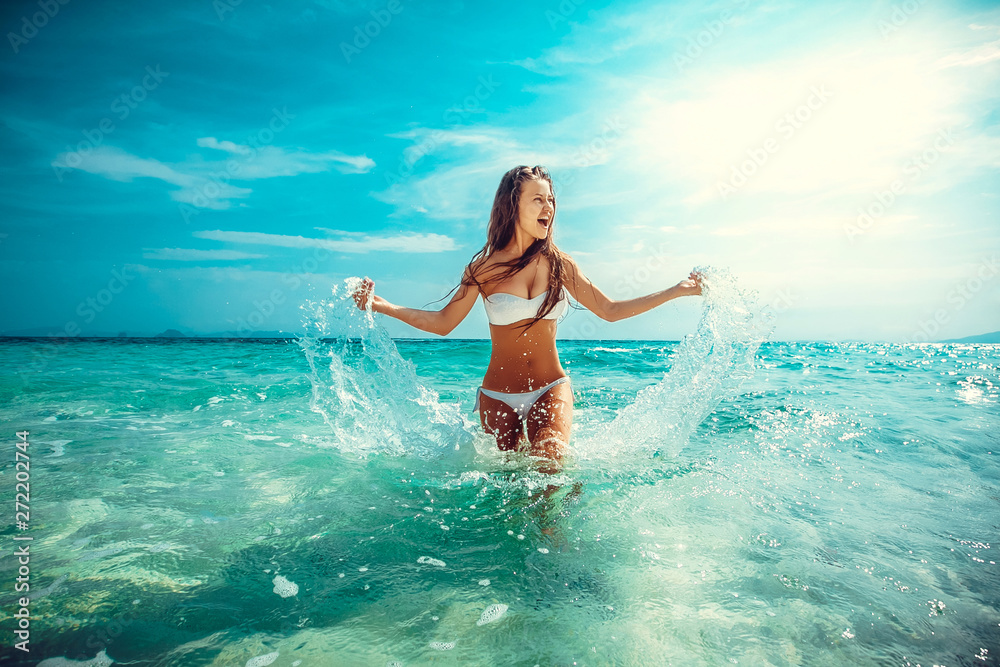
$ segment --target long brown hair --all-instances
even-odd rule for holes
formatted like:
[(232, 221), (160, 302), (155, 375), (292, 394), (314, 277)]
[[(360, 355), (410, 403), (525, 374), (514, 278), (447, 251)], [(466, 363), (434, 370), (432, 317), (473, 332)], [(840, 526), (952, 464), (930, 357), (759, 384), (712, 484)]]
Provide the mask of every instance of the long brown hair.
[(518, 206), (524, 183), (530, 180), (546, 180), (552, 190), (552, 179), (545, 167), (520, 165), (510, 170), (503, 175), (495, 195), (487, 231), (487, 240), (482, 249), (475, 254), (467, 266), (467, 271), (458, 287), (475, 285), (482, 294), (484, 285), (501, 282), (523, 269), (539, 255), (549, 260), (550, 269), (547, 294), (534, 319), (522, 326), (524, 332), (552, 311), (561, 298), (563, 279), (565, 274), (564, 255), (556, 246), (553, 239), (557, 209), (554, 202), (552, 216), (548, 228), (548, 233), (544, 239), (536, 239), (525, 251), (522, 256), (490, 267), (489, 274), (481, 282), (475, 274), (488, 258), (508, 245), (514, 237), (519, 213)]

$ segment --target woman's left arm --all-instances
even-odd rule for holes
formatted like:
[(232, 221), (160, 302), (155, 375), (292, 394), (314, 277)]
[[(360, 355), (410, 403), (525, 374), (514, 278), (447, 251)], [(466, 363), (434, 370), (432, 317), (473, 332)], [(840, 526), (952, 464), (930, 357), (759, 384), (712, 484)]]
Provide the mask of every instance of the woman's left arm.
[(564, 255), (567, 278), (564, 283), (568, 291), (579, 303), (593, 312), (601, 319), (612, 322), (644, 313), (677, 297), (701, 294), (701, 275), (692, 271), (688, 278), (667, 289), (643, 296), (625, 300), (612, 300), (602, 292), (584, 275), (575, 262), (568, 255)]

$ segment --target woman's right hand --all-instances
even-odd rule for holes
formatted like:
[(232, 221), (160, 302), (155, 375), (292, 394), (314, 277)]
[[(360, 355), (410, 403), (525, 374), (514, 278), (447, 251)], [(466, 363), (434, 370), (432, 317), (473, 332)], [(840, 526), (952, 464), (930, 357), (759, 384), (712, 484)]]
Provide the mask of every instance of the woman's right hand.
[(381, 307), (388, 304), (382, 297), (373, 294), (374, 282), (370, 279), (366, 277), (355, 291), (352, 296), (358, 308), (365, 310), (370, 297), (373, 312), (382, 312)]
[(701, 295), (703, 288), (702, 280), (704, 276), (699, 272), (692, 271), (687, 279), (683, 280), (674, 286), (678, 296)]

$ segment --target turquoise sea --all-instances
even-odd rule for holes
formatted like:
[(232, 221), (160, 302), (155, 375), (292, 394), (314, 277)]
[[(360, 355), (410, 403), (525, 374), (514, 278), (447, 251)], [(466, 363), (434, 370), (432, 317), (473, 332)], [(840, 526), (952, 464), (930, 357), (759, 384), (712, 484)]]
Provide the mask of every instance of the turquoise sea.
[[(488, 340), (393, 340), (336, 287), (328, 300), (303, 306), (304, 338), (280, 341), (167, 339), (3, 340), (0, 412), (7, 429), (0, 482), (7, 510), (0, 567), (4, 663), (14, 665), (527, 665), (997, 665), (1000, 652), (1000, 409), (1000, 345), (771, 342), (769, 315), (733, 283), (708, 284), (698, 329), (680, 341), (558, 341), (576, 399), (572, 451), (560, 472), (545, 472), (537, 460), (499, 452), (480, 431), (472, 405), (489, 357)], [(17, 606), (15, 536), (30, 536), (30, 654), (14, 649)], [(17, 431), (29, 432), (30, 520), (26, 531), (14, 527)]]

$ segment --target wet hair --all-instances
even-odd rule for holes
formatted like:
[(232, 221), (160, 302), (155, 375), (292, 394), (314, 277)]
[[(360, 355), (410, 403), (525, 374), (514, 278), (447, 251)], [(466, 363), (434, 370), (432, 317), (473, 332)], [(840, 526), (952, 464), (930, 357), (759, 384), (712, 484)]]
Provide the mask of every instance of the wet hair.
[(531, 180), (548, 182), (552, 190), (552, 180), (547, 170), (541, 166), (531, 167), (520, 165), (503, 174), (495, 195), (487, 230), (487, 242), (471, 259), (459, 287), (475, 285), (482, 293), (484, 285), (501, 282), (511, 277), (531, 263), (537, 256), (543, 256), (548, 260), (550, 268), (547, 294), (537, 314), (530, 322), (518, 326), (523, 328), (522, 334), (552, 311), (560, 300), (562, 283), (566, 272), (563, 253), (557, 248), (553, 240), (557, 208), (553, 204), (553, 214), (548, 227), (548, 233), (544, 239), (536, 239), (525, 251), (521, 257), (491, 266), (481, 282), (475, 275), (492, 255), (506, 247), (514, 238), (519, 212), (518, 206), (524, 183)]

